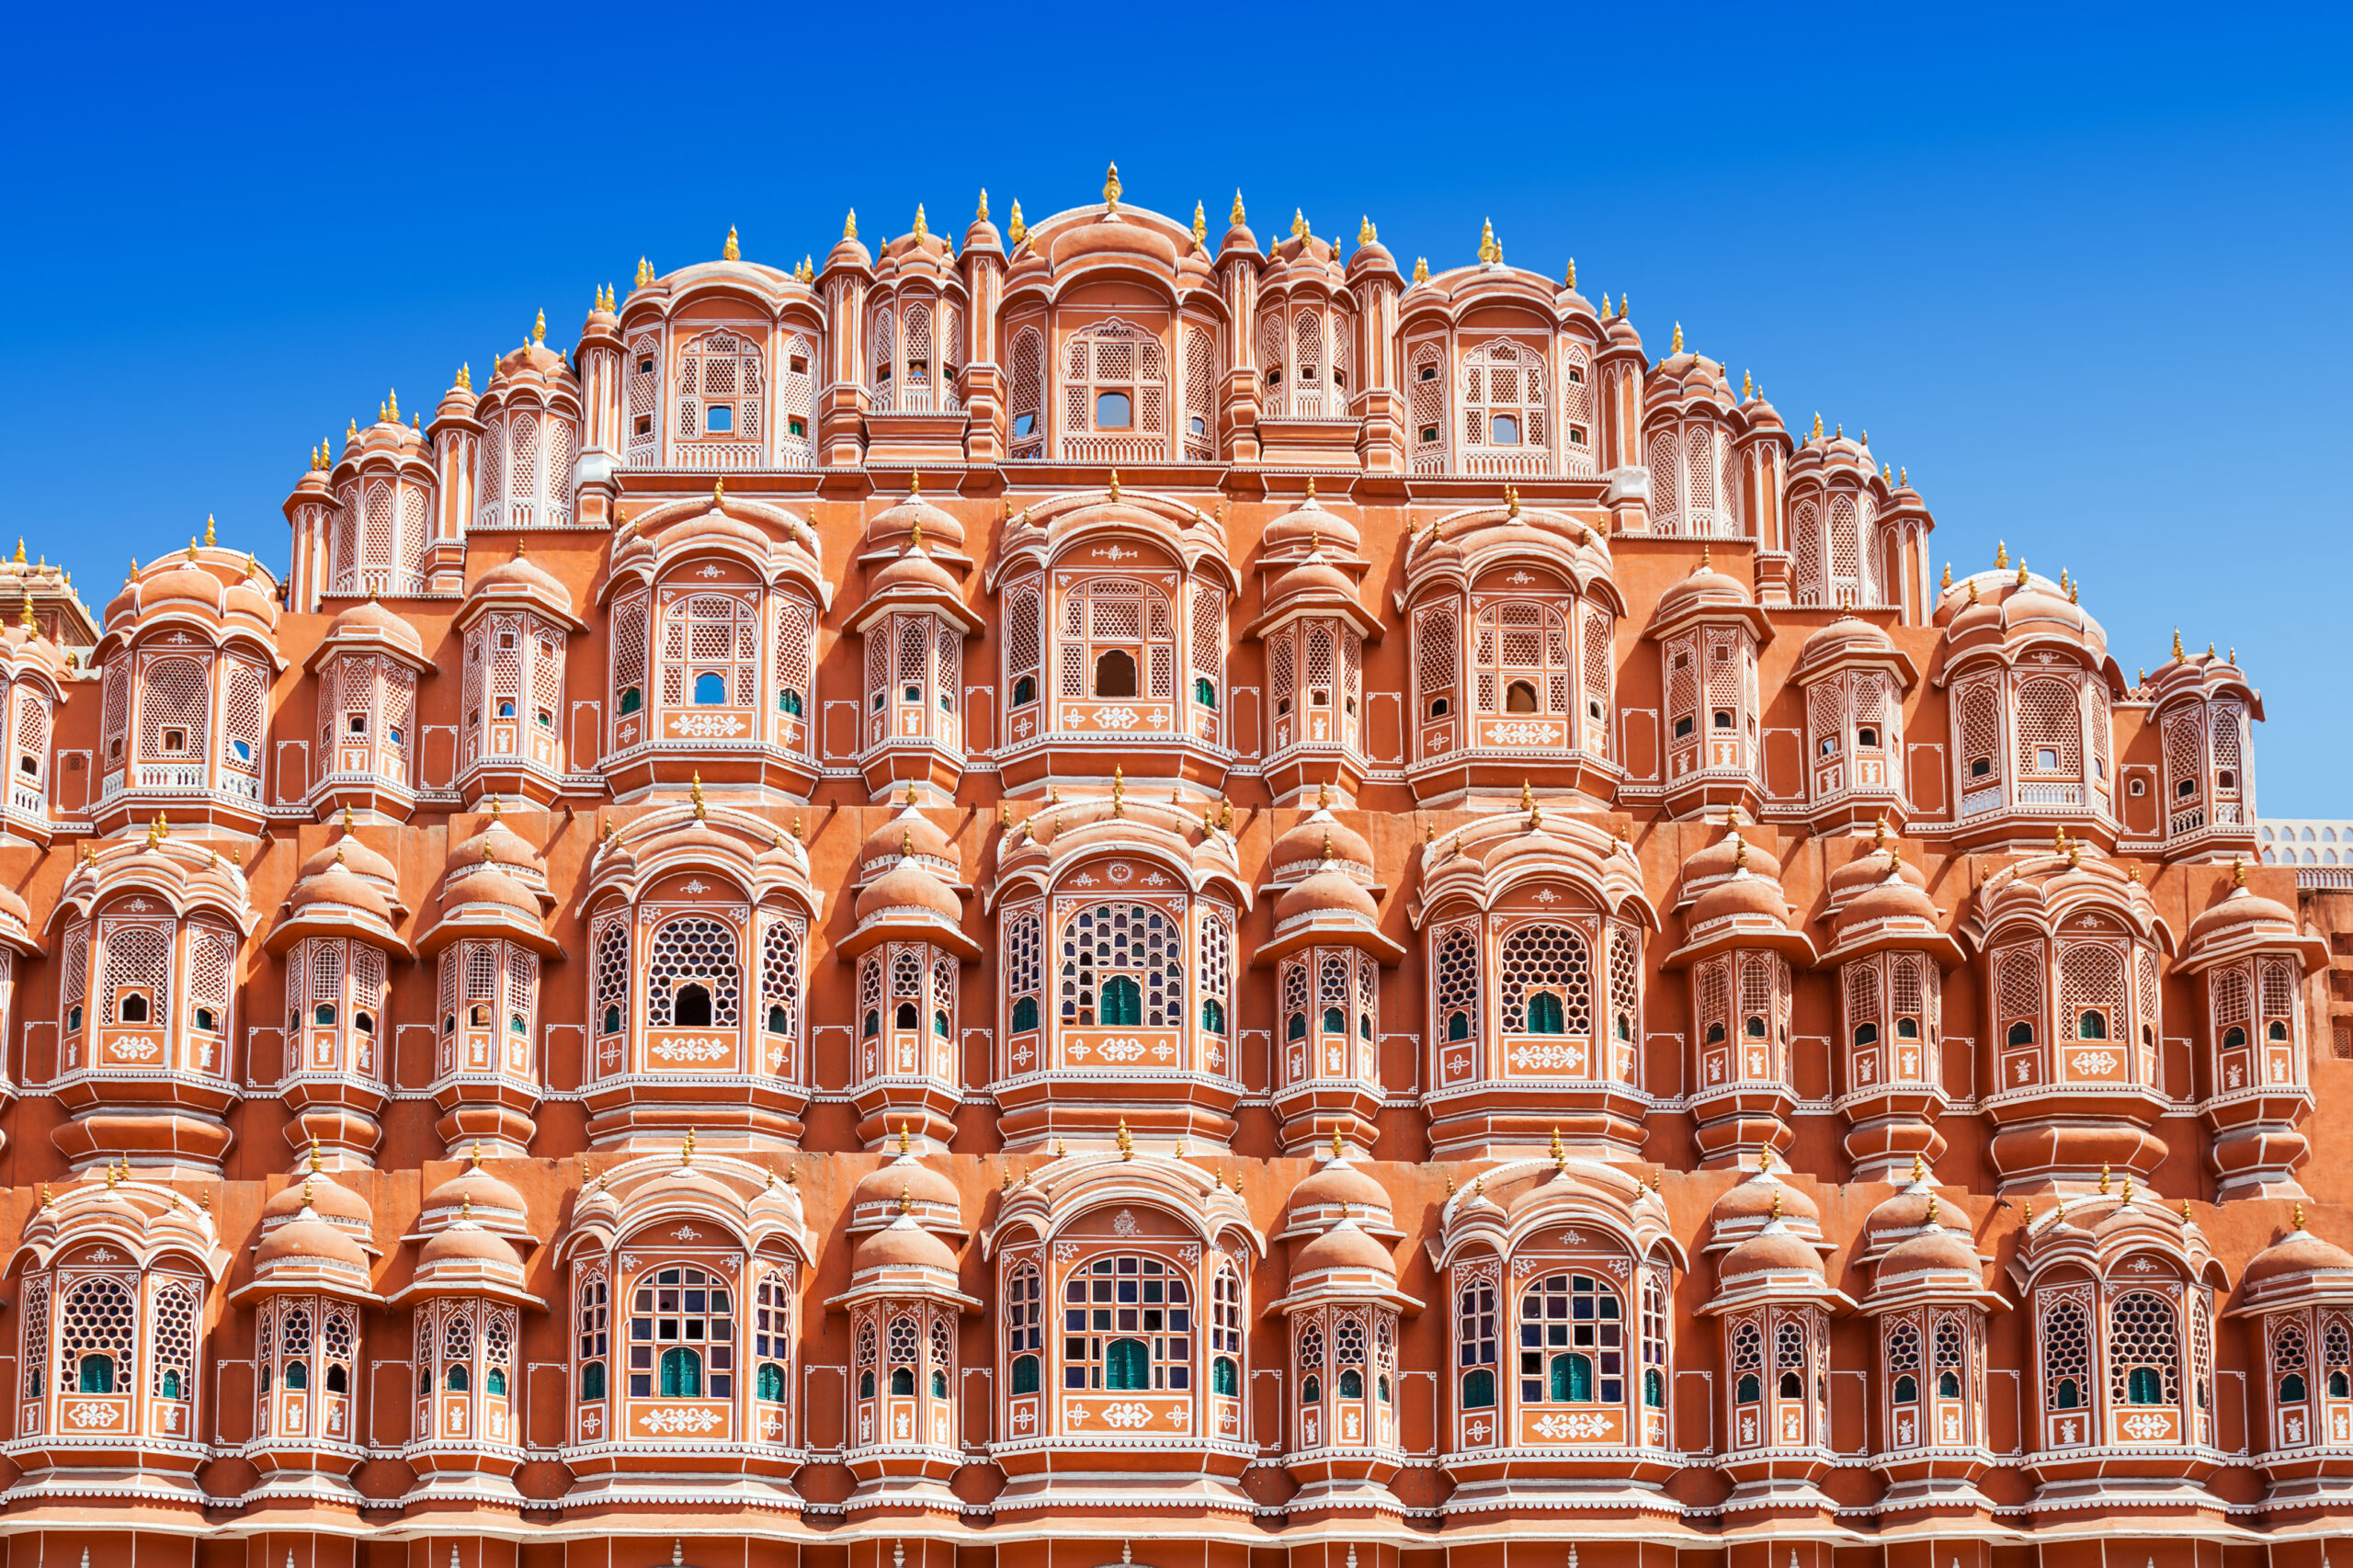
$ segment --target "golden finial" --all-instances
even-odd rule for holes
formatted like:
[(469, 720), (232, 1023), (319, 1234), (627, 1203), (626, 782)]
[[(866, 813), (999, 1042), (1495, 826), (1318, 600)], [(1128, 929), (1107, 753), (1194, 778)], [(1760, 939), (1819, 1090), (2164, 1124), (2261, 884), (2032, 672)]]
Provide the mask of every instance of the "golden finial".
[(2206, 659), (2210, 662), (2215, 658), (2215, 644), (2210, 641), (2206, 653)]
[(1772, 1148), (1768, 1145), (1760, 1151), (1758, 1171), (1760, 1175), (1769, 1174), (1773, 1166), (1774, 1153)]
[(1745, 869), (1748, 849), (1745, 837), (1738, 839), (1734, 863), (1736, 869)]
[(192, 536), (187, 548), (187, 558), (191, 562), (195, 562), (199, 558), (198, 551), (199, 548), (197, 540)]
[(2291, 1225), (2293, 1229), (2300, 1232), (2305, 1229), (2303, 1209), (2302, 1202), (2297, 1202), (2293, 1208)]
[(1111, 216), (1119, 212), (1119, 203), (1122, 189), (1115, 160), (1108, 165), (1103, 194), (1108, 211)]
[(2234, 856), (2232, 865), (2233, 869), (2232, 886), (2235, 889), (2244, 888), (2245, 884), (2245, 865), (2243, 858)]
[(847, 212), (842, 237), (846, 240), (854, 240), (858, 238), (857, 222), (855, 209), (851, 208)]
[(1415, 265), (1411, 279), (1416, 284), (1428, 282), (1429, 272), (1426, 257), (1417, 256)]
[(1625, 320), (1630, 312), (1631, 301), (1630, 292), (1621, 293), (1619, 301), (1617, 312), (1619, 319)]
[(1230, 210), (1230, 223), (1233, 226), (1243, 226), (1245, 222), (1245, 207), (1242, 194), (1237, 187)]
[(928, 237), (927, 221), (924, 205), (919, 201), (915, 220), (914, 235), (919, 242)]
[(1346, 1147), (1340, 1131), (1336, 1127), (1333, 1131), (1331, 1146), (1331, 1159), (1337, 1162), (1346, 1158)]
[(1600, 313), (1602, 319), (1607, 320), (1610, 313), (1610, 305), (1608, 296), (1605, 290), (1603, 296)]
[(1782, 1194), (1778, 1188), (1773, 1195), (1769, 1218), (1769, 1221), (1779, 1221), (1782, 1217)]
[(2134, 1183), (2131, 1176), (2129, 1171), (2123, 1181), (2120, 1198), (2121, 1204), (2129, 1206), (2133, 1203), (2135, 1193)]
[(648, 258), (642, 255), (633, 277), (633, 288), (640, 289), (647, 287), (654, 280), (655, 273)]
[(1973, 575), (1968, 580), (1967, 592), (1969, 602), (1975, 605), (1979, 600), (1979, 593), (1976, 580)]
[(2097, 1191), (2104, 1196), (2110, 1191), (2110, 1165), (2104, 1162), (2099, 1178)]
[(1813, 416), (1810, 439), (1813, 441), (1820, 441), (1824, 435), (1824, 427), (1821, 415), (1817, 410)]
[(1518, 517), (1520, 514), (1520, 499), (1516, 486), (1507, 486), (1506, 492), (1507, 517)]
[(740, 248), (736, 228), (732, 224), (722, 245), (722, 259), (729, 261), (740, 260)]
[(1233, 824), (1233, 808), (1230, 798), (1221, 797), (1217, 825), (1222, 830), (1230, 831)]
[(2008, 565), (2008, 560), (2006, 540), (1997, 540), (1997, 550), (1994, 564), (1996, 570), (2006, 570)]
[(1501, 249), (1495, 237), (1491, 219), (1483, 220), (1483, 229), (1477, 254), (1482, 264), (1492, 266), (1499, 264), (1501, 259)]
[(1009, 1193), (1013, 1189), (1015, 1182), (1014, 1167), (1009, 1163), (1002, 1168), (1001, 1174), (1002, 1177), (1001, 1191)]
[(1124, 817), (1124, 787), (1123, 766), (1116, 765), (1111, 792), (1114, 817)]
[(695, 1144), (695, 1131), (690, 1126), (687, 1132), (682, 1148), (682, 1165), (689, 1166), (692, 1165)]
[(1550, 1152), (1557, 1171), (1566, 1173), (1567, 1154), (1557, 1124), (1552, 1130), (1550, 1143)]
[(706, 816), (706, 805), (698, 770), (693, 773), (690, 783), (690, 791), (694, 815), (697, 820), (704, 820)]
[(1368, 215), (1361, 215), (1358, 240), (1359, 247), (1374, 244), (1377, 239), (1377, 230)]
[(899, 1153), (903, 1157), (910, 1154), (912, 1151), (912, 1137), (905, 1121), (903, 1118), (898, 1124), (897, 1138)]
[(1530, 781), (1524, 778), (1520, 805), (1523, 811), (1532, 812), (1537, 809)]
[(1577, 285), (1577, 273), (1575, 258), (1572, 256), (1567, 261), (1564, 277), (1564, 287), (1571, 290), (1574, 290)]
[(2033, 1209), (2032, 1199), (2024, 1199), (2022, 1214), (2022, 1228), (2030, 1233), (2033, 1221)]
[(147, 846), (152, 848), (168, 837), (168, 825), (166, 816), (159, 811), (152, 822), (147, 836)]
[(1120, 497), (1120, 481), (1119, 472), (1115, 467), (1109, 473), (1108, 491), (1109, 500), (1118, 501)]
[(1702, 556), (1694, 573), (1711, 570), (1711, 543), (1703, 541)]
[(2025, 558), (2021, 555), (2017, 570), (2015, 581), (2016, 585), (2022, 587), (2028, 585), (2029, 577), (2029, 569)]
[(1294, 239), (1308, 235), (1308, 226), (1304, 221), (1302, 210), (1295, 208), (1294, 217), (1290, 225), (1290, 233)]
[(35, 631), (34, 607), (31, 596), (28, 591), (23, 597), (20, 612), (20, 623), (29, 633)]
[(537, 313), (531, 335), (532, 345), (541, 345), (544, 341), (546, 327), (544, 310), (540, 309)]
[(1123, 1117), (1119, 1121), (1117, 1132), (1117, 1143), (1122, 1160), (1131, 1160), (1134, 1156), (1133, 1143)]
[[(120, 1177), (113, 1163), (109, 1162), (106, 1166), (105, 1184), (108, 1188), (112, 1189), (118, 1186)], [(308, 1201), (307, 1183), (304, 1200)]]
[(1684, 349), (1683, 333), (1678, 320), (1674, 323), (1670, 350), (1671, 354), (1681, 354)]

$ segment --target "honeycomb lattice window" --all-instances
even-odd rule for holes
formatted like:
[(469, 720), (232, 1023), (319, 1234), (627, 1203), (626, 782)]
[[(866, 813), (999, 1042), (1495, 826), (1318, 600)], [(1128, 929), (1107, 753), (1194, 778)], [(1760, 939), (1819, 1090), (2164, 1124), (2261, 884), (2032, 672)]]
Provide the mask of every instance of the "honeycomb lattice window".
[(1478, 946), (1474, 934), (1468, 928), (1457, 928), (1443, 935), (1438, 943), (1431, 967), (1438, 980), (1433, 989), (1435, 1038), (1440, 1040), (1478, 1040), (1480, 1013)]
[(2180, 1331), (2175, 1307), (2165, 1297), (2150, 1290), (2131, 1290), (2120, 1295), (2109, 1306), (2107, 1350), (2111, 1400), (2117, 1405), (2151, 1403), (2146, 1398), (2131, 1399), (2134, 1371), (2154, 1370), (2160, 1392), (2157, 1403), (2169, 1405), (2179, 1403)]
[(169, 1028), (171, 1018), (172, 935), (168, 928), (154, 926), (101, 921), (100, 1022), (110, 1025), (125, 1021), (120, 1016), (120, 1004), (128, 992), (136, 992), (145, 996), (146, 1023), (160, 1031)]
[(593, 926), (589, 942), (592, 962), (594, 1028), (599, 1034), (617, 1032), (617, 1028), (608, 1028), (608, 1017), (615, 1027), (626, 1014), (629, 997), (629, 918), (625, 913), (601, 916)]
[[(1183, 973), (1178, 921), (1159, 910), (1143, 904), (1105, 903), (1079, 909), (1063, 930), (1060, 1014), (1066, 1024), (1179, 1028), (1183, 1021)], [(1141, 1016), (1127, 1016), (1131, 1004)]]
[(1568, 620), (1558, 607), (1531, 600), (1512, 600), (1486, 607), (1478, 613), (1474, 639), (1478, 710), (1482, 714), (1523, 713), (1563, 717), (1569, 713), (1574, 671)]
[(787, 916), (770, 918), (762, 938), (762, 980), (763, 1028), (771, 1025), (775, 1010), (782, 1009), (784, 1028), (780, 1032), (797, 1038), (801, 985), (801, 935), (797, 924)]
[[(1523, 926), (1506, 937), (1499, 955), (1501, 1026), (1506, 1033), (1525, 1032), (1561, 1033), (1573, 1038), (1591, 1038), (1593, 966), (1588, 942), (1582, 934), (1564, 926)], [(1549, 1005), (1531, 1002), (1539, 995), (1551, 998)], [(1532, 1009), (1551, 1016), (1530, 1017)]]
[(1463, 358), (1461, 377), (1465, 447), (1540, 450), (1548, 445), (1544, 356), (1534, 346), (1496, 339), (1471, 349)]
[(651, 1027), (666, 1028), (672, 1026), (676, 990), (684, 983), (700, 983), (710, 996), (710, 1026), (728, 1028), (737, 1023), (740, 985), (736, 936), (731, 926), (709, 917), (690, 916), (672, 920), (655, 930), (650, 941), (647, 967), (647, 1022)]
[(2045, 677), (2024, 681), (2017, 694), (2019, 767), (2022, 774), (2078, 778), (2082, 772), (2082, 722), (2075, 685), (2068, 680)]
[[(136, 1333), (136, 1309), (131, 1290), (112, 1278), (91, 1278), (76, 1282), (61, 1302), (58, 1345), (58, 1387), (61, 1392), (77, 1390), (87, 1392), (131, 1392), (123, 1385), (132, 1367)], [(85, 1357), (107, 1358), (108, 1386), (99, 1390), (85, 1387), (81, 1379)]]

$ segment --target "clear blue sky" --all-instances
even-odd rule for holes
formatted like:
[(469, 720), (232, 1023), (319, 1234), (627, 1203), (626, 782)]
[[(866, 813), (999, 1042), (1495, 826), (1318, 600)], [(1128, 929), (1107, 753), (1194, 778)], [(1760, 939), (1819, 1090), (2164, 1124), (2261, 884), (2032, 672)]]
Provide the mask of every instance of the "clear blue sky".
[(2345, 7), (1419, 7), (757, 6), (547, 7), (22, 7), (0, 32), (17, 65), (0, 109), (0, 263), (10, 322), (0, 345), (0, 453), (13, 515), (0, 528), (69, 567), (96, 609), (128, 563), (176, 545), (217, 512), (224, 541), (285, 562), (281, 502), (313, 443), (375, 408), (388, 386), (428, 408), (459, 364), (518, 342), (540, 307), (568, 347), (595, 285), (714, 255), (731, 222), (756, 260), (823, 256), (853, 204), (869, 236), (904, 231), (920, 199), (937, 228), (960, 233), (979, 187), (1039, 214), (1094, 199), (1112, 156), (1133, 203), (1220, 219), (1238, 185), (1263, 235), (1302, 207), (1318, 232), (1350, 236), (1365, 212), (1400, 256), (1462, 263), (1490, 214), (1509, 260), (1556, 274), (1574, 254), (1586, 294), (1631, 292), (1633, 319), (1656, 350), (1679, 318), (1692, 347), (1753, 372), (1794, 426), (1818, 409), (1907, 468), (1938, 518), (1938, 558), (1985, 564), (1998, 537), (2042, 571), (2075, 570), (2125, 670), (2162, 662), (2171, 631), (2235, 648), (2268, 699), (2257, 755), (2267, 815), (2353, 813), (2348, 607), (2347, 240), (2353, 237), (2353, 28)]

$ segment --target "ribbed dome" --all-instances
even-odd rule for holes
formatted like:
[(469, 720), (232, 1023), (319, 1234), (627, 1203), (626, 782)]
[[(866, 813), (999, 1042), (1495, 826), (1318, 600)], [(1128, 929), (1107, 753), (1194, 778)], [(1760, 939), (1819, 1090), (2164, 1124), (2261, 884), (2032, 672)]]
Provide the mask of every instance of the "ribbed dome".
[(854, 915), (860, 923), (894, 910), (919, 909), (930, 912), (952, 925), (961, 925), (963, 911), (957, 893), (912, 856), (902, 856), (898, 862), (858, 893)]
[(470, 1208), (477, 1213), (524, 1215), (528, 1210), (518, 1189), (483, 1168), (478, 1149), (467, 1167), (454, 1177), (439, 1185), (426, 1198), (425, 1208), (427, 1211), (465, 1211)]
[(869, 548), (904, 537), (911, 537), (918, 526), (925, 545), (941, 544), (960, 551), (967, 540), (963, 524), (954, 516), (925, 500), (918, 491), (871, 517), (866, 528)]
[(570, 594), (559, 581), (519, 552), (515, 557), (489, 569), (473, 585), (469, 597), (525, 596), (544, 600), (570, 614), (574, 604)]
[(2285, 906), (2253, 892), (2240, 884), (2222, 899), (2201, 912), (2190, 922), (2186, 943), (2202, 947), (2225, 934), (2257, 926), (2272, 926), (2292, 936), (2298, 932), (2296, 918)]
[(278, 1264), (313, 1259), (337, 1264), (364, 1274), (369, 1265), (359, 1245), (342, 1231), (305, 1207), (296, 1218), (270, 1233), (256, 1250), (256, 1270), (266, 1271)]
[(1294, 1187), (1288, 1206), (1292, 1212), (1335, 1208), (1346, 1210), (1361, 1210), (1386, 1214), (1392, 1210), (1393, 1201), (1378, 1181), (1346, 1160), (1329, 1160)]
[(1786, 1184), (1769, 1173), (1760, 1173), (1729, 1189), (1716, 1200), (1711, 1210), (1711, 1226), (1718, 1228), (1747, 1222), (1762, 1222), (1770, 1219), (1778, 1197), (1780, 1215), (1785, 1221), (1801, 1226), (1817, 1226), (1819, 1221), (1819, 1207), (1799, 1188)]
[(1295, 1278), (1333, 1270), (1369, 1271), (1394, 1278), (1396, 1266), (1388, 1249), (1349, 1218), (1343, 1220), (1302, 1247), (1292, 1261), (1291, 1273)]
[(1945, 1273), (1966, 1277), (1971, 1287), (1982, 1283), (1982, 1264), (1967, 1233), (1940, 1227), (1931, 1227), (1897, 1244), (1879, 1262), (1875, 1278), (1884, 1283), (1926, 1274)]
[(1704, 562), (1661, 595), (1653, 618), (1657, 620), (1669, 620), (1694, 610), (1719, 608), (1745, 608), (1753, 604), (1753, 597), (1746, 585)]
[(1786, 923), (1788, 913), (1786, 899), (1778, 881), (1744, 870), (1716, 882), (1699, 896), (1688, 917), (1688, 926), (1694, 930), (1716, 921), (1730, 918), (1754, 918)]
[(1841, 939), (1851, 930), (1861, 930), (1897, 922), (1923, 923), (1932, 927), (1941, 926), (1941, 915), (1929, 894), (1899, 874), (1884, 878), (1879, 884), (1855, 895), (1841, 907), (1834, 924)]
[(947, 833), (925, 814), (910, 806), (890, 817), (867, 836), (858, 851), (858, 864), (861, 870), (879, 860), (895, 861), (904, 854), (910, 853), (917, 858), (943, 861), (952, 866), (961, 865), (961, 857)]
[(467, 1219), (440, 1230), (425, 1242), (419, 1252), (420, 1271), (440, 1265), (478, 1262), (511, 1271), (520, 1267), (513, 1245), (503, 1237)]
[(327, 626), (324, 640), (328, 642), (349, 642), (389, 643), (422, 658), (422, 642), (414, 625), (372, 599), (353, 605), (338, 614)]
[(903, 1214), (896, 1221), (862, 1238), (853, 1252), (853, 1274), (879, 1268), (928, 1268), (952, 1275), (958, 1270), (955, 1254), (943, 1241), (918, 1226), (910, 1216)]
[(2243, 1281), (2248, 1286), (2302, 1275), (2337, 1273), (2353, 1275), (2353, 1255), (2300, 1226), (2256, 1256), (2246, 1267)]
[(1885, 881), (1893, 856), (1900, 877), (1914, 887), (1925, 889), (1925, 876), (1895, 849), (1893, 841), (1881, 839), (1863, 853), (1829, 872), (1825, 884), (1830, 902), (1835, 905), (1858, 893), (1877, 888)]
[(383, 887), (397, 887), (398, 873), (392, 861), (347, 832), (344, 835), (310, 857), (302, 865), (300, 875), (303, 879), (318, 876), (339, 865), (351, 873)]
[(390, 905), (379, 889), (341, 865), (330, 865), (324, 871), (301, 879), (289, 894), (289, 907), (298, 912), (319, 904), (361, 910), (389, 923), (392, 916)]
[(371, 1206), (358, 1193), (336, 1183), (321, 1172), (307, 1176), (304, 1182), (283, 1188), (266, 1202), (263, 1211), (264, 1227), (269, 1228), (272, 1221), (290, 1222), (307, 1207), (320, 1219), (344, 1221), (366, 1231), (372, 1231), (374, 1221)]
[(1719, 1281), (1726, 1285), (1755, 1276), (1804, 1272), (1819, 1278), (1824, 1274), (1822, 1257), (1812, 1244), (1788, 1228), (1786, 1222), (1776, 1222), (1729, 1250), (1718, 1266)]
[(1277, 876), (1320, 863), (1327, 856), (1338, 862), (1370, 868), (1375, 863), (1371, 847), (1360, 834), (1325, 811), (1320, 810), (1301, 820), (1275, 841), (1270, 862)]
[(1886, 632), (1876, 624), (1851, 614), (1845, 614), (1812, 633), (1802, 646), (1798, 662), (1800, 666), (1824, 661), (1849, 653), (1893, 653), (1895, 647)]
[(1378, 910), (1372, 899), (1360, 883), (1336, 867), (1320, 870), (1285, 890), (1276, 904), (1275, 918), (1279, 926), (1290, 919), (1324, 912), (1340, 911), (1358, 915), (1368, 922), (1378, 922)]
[(494, 904), (514, 909), (536, 923), (540, 915), (540, 903), (533, 894), (505, 873), (494, 869), (481, 869), (464, 877), (447, 889), (441, 905), (446, 911), (468, 904)]
[(1269, 523), (1262, 538), (1262, 548), (1268, 555), (1317, 547), (1333, 552), (1354, 555), (1361, 550), (1361, 538), (1356, 524), (1325, 511), (1311, 494), (1300, 506)]
[(872, 579), (870, 591), (875, 597), (915, 594), (957, 596), (960, 590), (954, 578), (926, 551), (911, 550), (886, 564)]
[(904, 1156), (881, 1165), (859, 1179), (853, 1189), (849, 1206), (852, 1210), (878, 1204), (897, 1207), (904, 1199), (912, 1205), (940, 1209), (953, 1212), (961, 1208), (960, 1193), (951, 1179), (910, 1156)]
[(1682, 868), (1682, 885), (1687, 894), (1707, 882), (1730, 876), (1743, 865), (1750, 875), (1779, 883), (1782, 869), (1777, 858), (1762, 846), (1745, 841), (1736, 828), (1728, 828), (1722, 837), (1699, 848), (1686, 858)]
[(446, 866), (449, 872), (484, 864), (538, 870), (540, 865), (537, 851), (524, 839), (505, 825), (501, 820), (494, 816), (487, 824), (452, 848)]

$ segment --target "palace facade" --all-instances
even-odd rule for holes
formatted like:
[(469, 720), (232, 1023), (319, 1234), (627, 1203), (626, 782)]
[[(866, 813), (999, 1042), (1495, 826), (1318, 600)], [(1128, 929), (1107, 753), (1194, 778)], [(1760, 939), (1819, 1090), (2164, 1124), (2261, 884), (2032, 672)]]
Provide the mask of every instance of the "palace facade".
[(2353, 900), (2298, 884), (2258, 838), (2251, 741), (2262, 697), (2233, 656), (2183, 646), (2129, 677), (2068, 572), (1939, 566), (1927, 503), (1861, 433), (1780, 415), (1751, 381), (1565, 281), (1506, 264), (1491, 230), (1470, 266), (1401, 265), (1365, 222), (1354, 246), (1126, 207), (1106, 199), (1043, 220), (841, 243), (795, 267), (724, 256), (601, 289), (568, 354), (531, 335), (405, 418), (396, 398), (318, 449), (287, 500), (292, 568), (245, 524), (137, 564), (99, 619), (19, 553), (23, 619), (0, 636), (1, 1229), (19, 1238), (0, 1291), (4, 1563), (402, 1568), (1278, 1568), (2323, 1564), (2353, 1508), (2353, 1194), (2318, 1098), (2353, 1093)]

